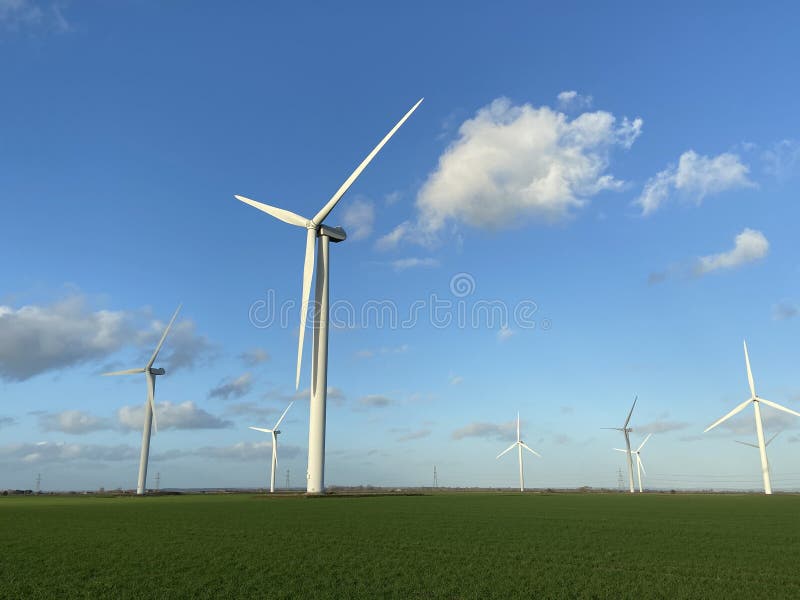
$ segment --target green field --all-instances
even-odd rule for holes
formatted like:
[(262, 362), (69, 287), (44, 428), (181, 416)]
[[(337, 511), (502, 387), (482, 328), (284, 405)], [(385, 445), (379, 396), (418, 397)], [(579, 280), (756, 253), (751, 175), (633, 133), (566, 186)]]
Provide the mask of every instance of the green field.
[(148, 497), (0, 497), (0, 594), (3, 598), (130, 597), (193, 598), (304, 598), (327, 597), (399, 598), (557, 598), (588, 597), (621, 598), (800, 598), (800, 497), (741, 495), (464, 494), (419, 496), (333, 497), (320, 498), (225, 495)]

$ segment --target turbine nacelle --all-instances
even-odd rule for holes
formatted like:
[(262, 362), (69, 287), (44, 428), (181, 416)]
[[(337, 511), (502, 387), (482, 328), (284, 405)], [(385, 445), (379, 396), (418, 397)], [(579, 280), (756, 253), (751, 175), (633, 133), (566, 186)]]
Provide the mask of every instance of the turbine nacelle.
[(321, 225), (317, 230), (319, 236), (326, 236), (330, 238), (330, 241), (336, 243), (344, 241), (347, 237), (344, 229), (340, 227), (330, 227), (325, 225)]
[(151, 375), (157, 375), (155, 376), (165, 375), (166, 372), (164, 368), (151, 368), (148, 370)]

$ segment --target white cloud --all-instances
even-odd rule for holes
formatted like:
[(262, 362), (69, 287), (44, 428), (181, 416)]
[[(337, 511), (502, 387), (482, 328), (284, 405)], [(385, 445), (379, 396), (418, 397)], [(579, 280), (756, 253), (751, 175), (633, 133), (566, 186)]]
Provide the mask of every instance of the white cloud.
[(760, 259), (768, 255), (769, 243), (765, 236), (759, 231), (747, 228), (735, 237), (734, 248), (726, 252), (700, 257), (693, 272), (697, 275), (704, 275), (717, 270), (734, 268)]
[(103, 310), (93, 312), (87, 308), (85, 300), (76, 295), (49, 306), (24, 306), (18, 309), (0, 305), (0, 377), (14, 381), (22, 381), (42, 373), (106, 357), (122, 347), (128, 332), (125, 313)]
[[(197, 333), (194, 321), (188, 320), (177, 321), (173, 326), (158, 357), (158, 364), (163, 365), (167, 371), (173, 373), (177, 370), (184, 368), (192, 368), (208, 356), (212, 348), (210, 343), (206, 337)], [(162, 335), (168, 323), (158, 320), (152, 320), (147, 331), (141, 331), (138, 335), (138, 342), (145, 349), (148, 359)]]
[[(156, 419), (159, 430), (174, 429), (217, 429), (229, 427), (233, 425), (228, 421), (219, 418), (198, 407), (191, 400), (178, 404), (166, 402), (156, 404)], [(119, 409), (117, 415), (119, 426), (125, 429), (141, 430), (144, 422), (144, 405), (135, 405), (133, 406), (125, 406)]]
[(497, 331), (497, 337), (498, 341), (502, 342), (506, 341), (512, 337), (516, 333), (506, 325), (504, 325)]
[(270, 357), (269, 353), (265, 350), (261, 348), (254, 348), (244, 352), (239, 355), (239, 359), (248, 367), (253, 367), (268, 361)]
[(107, 446), (96, 445), (69, 444), (61, 442), (41, 442), (16, 444), (0, 447), (0, 461), (7, 460), (32, 464), (72, 462), (81, 461), (118, 461), (135, 460), (139, 454), (139, 449), (128, 445)]
[(725, 153), (712, 157), (700, 155), (690, 149), (681, 155), (677, 166), (671, 165), (647, 181), (641, 194), (635, 202), (641, 209), (644, 216), (651, 214), (660, 208), (675, 191), (682, 198), (700, 204), (705, 197), (732, 189), (755, 186), (747, 177), (749, 170), (748, 166), (742, 163), (737, 154)]
[(392, 231), (384, 235), (377, 240), (375, 244), (376, 249), (383, 251), (391, 250), (398, 246), (405, 237), (411, 236), (411, 232), (412, 224), (409, 222), (403, 222), (395, 227)]
[(365, 239), (372, 233), (375, 217), (375, 209), (373, 203), (366, 199), (358, 196), (356, 199), (349, 202), (343, 214), (342, 221), (349, 239), (356, 240), (354, 241)]
[(108, 419), (99, 417), (77, 410), (67, 410), (59, 413), (48, 413), (40, 414), (38, 418), (39, 422), (39, 427), (44, 431), (55, 431), (65, 433), (78, 435), (96, 431), (109, 429), (113, 427), (113, 423)]
[(264, 406), (255, 402), (243, 402), (239, 403), (233, 403), (226, 406), (224, 413), (236, 416), (244, 416), (249, 418), (262, 419), (271, 419), (277, 416), (279, 411), (276, 407)]
[(359, 399), (359, 405), (363, 407), (384, 407), (388, 406), (394, 402), (391, 399), (385, 396), (381, 395), (368, 395)]
[(215, 387), (210, 390), (208, 394), (208, 398), (220, 398), (224, 400), (240, 398), (250, 392), (252, 388), (252, 375), (247, 372), (234, 379), (228, 378), (224, 379)]
[(563, 91), (557, 95), (558, 106), (561, 110), (566, 111), (582, 110), (588, 108), (592, 105), (593, 99), (591, 95), (580, 95), (577, 91), (571, 90), (569, 91)]
[(464, 380), (462, 376), (456, 375), (451, 375), (449, 379), (449, 380), (450, 385), (457, 385), (461, 384)]
[(761, 158), (764, 164), (764, 169), (766, 173), (775, 177), (780, 180), (785, 180), (800, 173), (800, 141), (796, 140), (785, 139), (773, 144), (771, 148), (762, 152)]
[(629, 148), (641, 132), (642, 119), (618, 121), (612, 114), (602, 111), (582, 113), (573, 119), (548, 107), (537, 108), (529, 104), (514, 105), (507, 98), (499, 98), (479, 110), (474, 117), (465, 121), (459, 128), (459, 136), (440, 157), (438, 167), (428, 177), (418, 194), (416, 202), (418, 214), (415, 224), (404, 223), (378, 241), (379, 249), (391, 249), (404, 237), (425, 244), (449, 221), (465, 223), (471, 226), (492, 229), (515, 227), (529, 220), (550, 223), (563, 221), (600, 191), (620, 189), (624, 183), (607, 173), (610, 150), (617, 146)]
[(458, 440), (470, 437), (477, 437), (497, 439), (500, 440), (513, 439), (516, 434), (516, 420), (508, 423), (498, 424), (482, 422), (475, 422), (458, 429), (452, 433), (452, 438)]
[(401, 271), (414, 268), (425, 268), (436, 267), (440, 264), (438, 260), (430, 257), (422, 258), (411, 257), (409, 258), (397, 259), (390, 263), (392, 267), (395, 271)]
[(59, 4), (53, 3), (44, 5), (30, 0), (0, 0), (0, 27), (13, 31), (18, 31), (24, 29), (44, 29), (59, 32), (66, 32), (72, 29), (62, 13)]
[(356, 356), (359, 358), (371, 358), (377, 355), (385, 355), (406, 353), (409, 349), (409, 347), (406, 343), (401, 345), (392, 347), (386, 347), (386, 346), (374, 349), (363, 349), (356, 352)]

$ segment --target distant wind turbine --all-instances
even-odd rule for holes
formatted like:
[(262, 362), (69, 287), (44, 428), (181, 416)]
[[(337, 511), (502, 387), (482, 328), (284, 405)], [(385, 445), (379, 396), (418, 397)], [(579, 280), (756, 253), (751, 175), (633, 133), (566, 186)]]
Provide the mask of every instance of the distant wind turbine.
[(271, 465), (270, 488), (270, 493), (274, 493), (277, 462), (278, 462), (277, 455), (278, 436), (281, 432), (278, 428), (289, 410), (293, 404), (291, 401), (275, 424), (272, 429), (261, 428), (252, 426), (248, 427), (251, 429), (271, 434), (272, 438), (272, 458)]
[(743, 342), (747, 374), (751, 397), (739, 405), (727, 414), (705, 429), (704, 433), (710, 430), (745, 409), (749, 404), (753, 403), (759, 452), (760, 452), (762, 476), (765, 494), (770, 495), (772, 492), (767, 455), (760, 408), (761, 403), (796, 416), (800, 416), (800, 413), (794, 411), (774, 402), (761, 398), (756, 394), (755, 387), (750, 364), (746, 341)]
[(324, 470), (327, 386), (329, 289), (329, 242), (337, 243), (346, 240), (346, 232), (340, 227), (328, 227), (322, 223), (342, 197), (377, 154), (422, 102), (421, 98), (400, 120), (367, 156), (314, 217), (309, 219), (292, 212), (255, 201), (237, 194), (235, 198), (284, 222), (307, 229), (307, 234), (303, 275), (296, 377), (296, 390), (299, 386), (305, 332), (314, 262), (315, 243), (318, 259), (316, 273), (315, 300), (315, 321), (312, 360), (307, 483), (307, 494), (324, 494)]
[[(642, 475), (643, 471), (646, 474), (640, 454), (641, 454), (641, 450), (650, 438), (653, 433), (649, 433), (645, 438), (638, 448), (631, 453), (636, 456), (637, 465), (638, 485), (640, 494), (643, 492), (642, 479)], [(624, 449), (614, 448), (614, 450), (627, 453), (629, 451)]]
[(524, 491), (524, 485), (523, 462), (522, 450), (523, 448), (534, 454), (536, 456), (541, 458), (541, 455), (532, 449), (523, 442), (520, 437), (520, 423), (519, 412), (517, 418), (517, 425), (516, 429), (517, 433), (517, 440), (510, 446), (495, 458), (498, 459), (516, 447), (518, 450), (519, 472), (520, 486), (520, 491)]
[(626, 450), (628, 466), (629, 484), (630, 493), (634, 493), (634, 481), (632, 457), (629, 435), (634, 429), (628, 427), (635, 405), (638, 399), (636, 395), (634, 402), (624, 423), (621, 428), (602, 428), (605, 429), (611, 429), (623, 432), (626, 444)]
[(182, 305), (179, 305), (174, 313), (149, 361), (144, 368), (132, 369), (114, 372), (104, 373), (103, 376), (112, 376), (145, 373), (147, 385), (147, 400), (145, 406), (145, 416), (143, 429), (139, 471), (137, 485), (137, 494), (142, 495), (146, 493), (146, 481), (149, 453), (151, 427), (157, 434), (157, 424), (154, 397), (155, 377), (163, 375), (167, 372), (162, 368), (152, 368), (170, 329), (174, 322), (180, 310)]

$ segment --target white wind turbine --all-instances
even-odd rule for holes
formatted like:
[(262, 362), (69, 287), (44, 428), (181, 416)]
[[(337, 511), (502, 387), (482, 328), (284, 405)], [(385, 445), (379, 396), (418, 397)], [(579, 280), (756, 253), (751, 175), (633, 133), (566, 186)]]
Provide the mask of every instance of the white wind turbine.
[(516, 447), (518, 450), (519, 472), (520, 484), (520, 491), (524, 491), (524, 485), (523, 462), (522, 450), (523, 448), (534, 454), (536, 456), (541, 458), (541, 455), (539, 454), (524, 443), (520, 437), (520, 423), (519, 412), (517, 418), (517, 440), (510, 446), (495, 458), (498, 459)]
[(748, 381), (751, 393), (751, 397), (739, 405), (731, 411), (704, 430), (704, 433), (710, 430), (745, 409), (749, 404), (753, 403), (759, 453), (760, 452), (762, 475), (764, 487), (764, 493), (768, 495), (772, 493), (769, 470), (769, 466), (766, 451), (760, 405), (762, 403), (773, 408), (783, 411), (796, 416), (800, 416), (800, 413), (787, 408), (774, 402), (759, 397), (756, 393), (746, 344), (746, 340), (743, 343), (745, 358)]
[[(642, 475), (643, 471), (646, 474), (640, 454), (641, 450), (649, 439), (653, 433), (649, 433), (640, 445), (636, 450), (631, 452), (636, 456), (637, 465), (637, 469), (639, 492), (642, 493), (643, 491), (642, 480)], [(614, 450), (627, 453), (629, 451), (624, 449), (614, 448)]]
[(299, 385), (305, 332), (312, 276), (315, 262), (314, 249), (317, 238), (321, 241), (317, 246), (318, 259), (316, 273), (315, 300), (315, 321), (312, 360), (307, 486), (307, 493), (324, 493), (324, 474), (328, 346), (329, 242), (337, 243), (346, 239), (346, 232), (340, 227), (333, 228), (323, 225), (323, 221), (375, 156), (424, 100), (420, 99), (400, 120), (367, 156), (317, 214), (311, 220), (292, 212), (264, 204), (239, 195), (235, 198), (289, 224), (305, 228), (307, 232), (303, 277), (296, 376), (296, 390)]
[(157, 424), (154, 399), (155, 380), (156, 376), (164, 375), (166, 371), (162, 368), (152, 368), (170, 329), (174, 322), (180, 310), (182, 305), (179, 305), (166, 328), (154, 352), (145, 367), (114, 372), (104, 373), (105, 376), (110, 376), (145, 373), (147, 385), (147, 400), (145, 406), (145, 416), (143, 429), (139, 471), (137, 485), (137, 495), (143, 495), (146, 491), (146, 481), (151, 431), (152, 427), (157, 433)]
[(632, 457), (629, 435), (634, 429), (628, 427), (635, 405), (638, 399), (636, 395), (634, 402), (624, 423), (621, 428), (602, 428), (605, 429), (611, 429), (623, 432), (626, 444), (626, 452), (628, 461), (629, 483), (630, 493), (634, 493), (634, 481)]
[(272, 438), (272, 458), (271, 465), (270, 488), (270, 493), (274, 493), (275, 485), (275, 480), (277, 464), (277, 448), (278, 436), (281, 432), (278, 428), (289, 410), (293, 404), (293, 400), (283, 412), (278, 420), (275, 424), (272, 429), (261, 428), (252, 426), (248, 427), (251, 429), (271, 434)]

